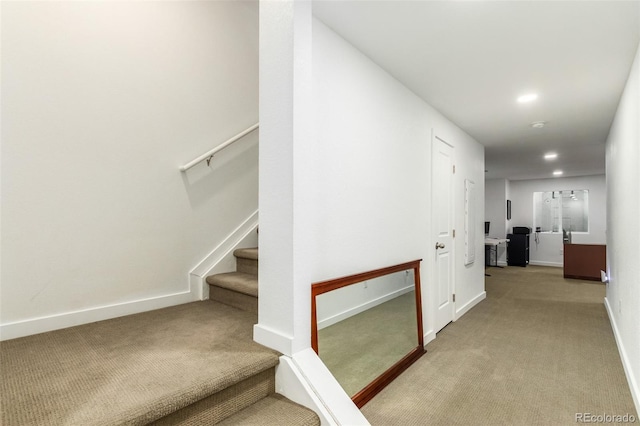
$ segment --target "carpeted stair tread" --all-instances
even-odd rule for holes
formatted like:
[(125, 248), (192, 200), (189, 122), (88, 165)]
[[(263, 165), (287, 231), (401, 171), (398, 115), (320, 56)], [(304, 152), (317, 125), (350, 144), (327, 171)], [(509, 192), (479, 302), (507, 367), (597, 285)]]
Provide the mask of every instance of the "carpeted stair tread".
[(256, 275), (254, 275), (242, 272), (228, 272), (230, 273), (225, 273), (213, 275), (206, 278), (206, 282), (209, 284), (231, 290), (254, 297), (258, 297), (258, 280)]
[(240, 426), (244, 425), (249, 426), (253, 425), (272, 426), (320, 426), (320, 421), (317, 415), (312, 411), (291, 401), (281, 395), (275, 394), (263, 399), (250, 406), (219, 423), (220, 426)]
[(271, 368), (249, 378), (237, 384), (212, 395), (149, 424), (151, 426), (199, 426), (216, 424), (266, 397), (275, 393), (275, 368)]
[(254, 260), (258, 260), (258, 248), (256, 247), (254, 248), (246, 248), (236, 249), (233, 254), (237, 258), (241, 258)]
[(146, 424), (193, 403), (218, 391), (278, 365), (278, 354), (252, 341), (252, 327), (256, 320), (255, 314), (238, 310), (212, 300), (187, 304), (7, 341), (0, 342), (0, 364), (2, 375), (0, 390), (2, 397), (0, 424), (5, 426), (50, 424), (87, 425)]

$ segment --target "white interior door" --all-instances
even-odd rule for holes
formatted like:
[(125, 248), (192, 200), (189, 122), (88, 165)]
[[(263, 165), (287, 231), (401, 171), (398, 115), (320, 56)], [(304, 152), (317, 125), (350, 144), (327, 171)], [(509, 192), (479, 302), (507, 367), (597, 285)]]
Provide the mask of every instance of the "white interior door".
[(436, 286), (436, 307), (435, 332), (440, 330), (454, 319), (454, 303), (453, 299), (454, 287), (453, 271), (454, 263), (453, 240), (454, 209), (453, 186), (454, 162), (454, 148), (435, 134), (433, 138), (432, 173), (432, 205), (433, 231), (433, 244), (435, 248), (435, 257), (434, 278)]

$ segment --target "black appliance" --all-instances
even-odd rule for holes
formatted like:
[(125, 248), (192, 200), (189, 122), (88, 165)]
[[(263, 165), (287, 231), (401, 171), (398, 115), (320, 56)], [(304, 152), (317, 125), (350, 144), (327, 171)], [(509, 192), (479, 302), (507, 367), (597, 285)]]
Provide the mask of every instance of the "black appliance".
[(508, 258), (507, 262), (509, 266), (519, 266), (526, 267), (529, 262), (530, 238), (531, 228), (527, 227), (513, 227), (513, 233), (507, 235), (507, 239), (509, 239), (507, 250)]
[(529, 227), (524, 227), (516, 226), (514, 227), (513, 228), (513, 234), (531, 234), (532, 229)]

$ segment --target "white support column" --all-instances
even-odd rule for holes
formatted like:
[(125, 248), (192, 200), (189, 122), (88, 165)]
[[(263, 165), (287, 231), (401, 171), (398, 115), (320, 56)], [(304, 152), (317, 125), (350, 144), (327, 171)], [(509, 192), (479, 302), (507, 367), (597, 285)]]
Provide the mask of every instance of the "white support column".
[(254, 328), (254, 340), (290, 356), (310, 345), (310, 283), (308, 263), (310, 214), (313, 210), (308, 202), (309, 192), (308, 159), (312, 157), (311, 137), (312, 130), (312, 14), (310, 1), (267, 1), (260, 4), (260, 119), (261, 123), (259, 183), (260, 187), (259, 204), (260, 211), (259, 322)]

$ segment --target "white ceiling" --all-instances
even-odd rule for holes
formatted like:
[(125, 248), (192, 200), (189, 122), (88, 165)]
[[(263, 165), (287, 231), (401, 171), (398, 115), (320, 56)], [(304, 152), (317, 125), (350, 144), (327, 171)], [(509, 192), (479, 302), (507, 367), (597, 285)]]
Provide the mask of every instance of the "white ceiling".
[[(313, 6), (313, 14), (486, 147), (486, 178), (527, 179), (552, 177), (552, 170), (562, 169), (565, 177), (605, 173), (605, 141), (640, 40), (640, 1), (329, 1), (315, 0)], [(533, 103), (517, 104), (516, 98), (532, 91), (540, 96)], [(558, 159), (549, 163), (542, 158), (547, 151), (557, 151)], [(544, 129), (534, 129), (528, 125), (535, 121), (548, 121)]]

